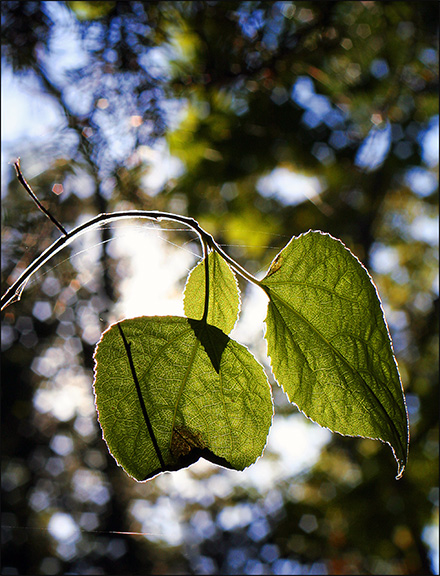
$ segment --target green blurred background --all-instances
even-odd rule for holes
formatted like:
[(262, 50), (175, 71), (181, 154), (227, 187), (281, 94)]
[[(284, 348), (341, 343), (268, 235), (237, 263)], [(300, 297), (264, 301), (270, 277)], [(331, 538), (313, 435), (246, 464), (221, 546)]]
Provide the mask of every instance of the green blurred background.
[[(316, 228), (340, 238), (369, 269), (383, 302), (408, 403), (411, 436), (409, 462), (403, 480), (395, 481), (396, 466), (389, 447), (369, 440), (333, 435), (306, 420), (285, 398), (274, 382), (275, 418), (264, 457), (242, 474), (201, 462), (187, 470), (138, 484), (124, 474), (108, 453), (96, 418), (92, 391), (94, 346), (108, 323), (128, 315), (177, 313), (187, 272), (196, 263), (199, 252), (195, 236), (171, 226), (161, 230), (145, 222), (131, 227), (106, 226), (74, 243), (30, 281), (21, 300), (2, 312), (2, 574), (438, 574), (438, 25), (438, 5), (434, 2), (333, 1), (329, 2), (30, 2), (2, 1), (2, 294), (18, 275), (59, 234), (16, 182), (12, 162), (20, 155), (24, 174), (42, 201), (68, 229), (99, 213), (134, 208), (166, 210), (195, 217), (240, 264), (260, 276), (291, 236)], [(267, 368), (263, 335), (264, 301), (242, 283), (243, 320), (235, 332)]]

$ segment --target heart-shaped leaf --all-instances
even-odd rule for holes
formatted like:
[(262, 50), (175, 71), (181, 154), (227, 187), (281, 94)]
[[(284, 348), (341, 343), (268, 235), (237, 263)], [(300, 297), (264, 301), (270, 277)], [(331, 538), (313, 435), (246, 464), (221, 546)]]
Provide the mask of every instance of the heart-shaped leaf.
[(406, 464), (409, 438), (408, 421), (404, 394), (383, 310), (375, 287), (369, 274), (356, 257), (339, 241), (327, 234), (311, 231), (303, 235), (293, 238), (274, 260), (266, 276), (260, 283), (269, 296), (266, 336), (274, 374), (291, 401), (310, 418), (322, 426), (345, 435), (367, 437), (381, 440), (391, 445), (398, 464), (398, 478), (402, 475)]
[[(218, 328), (228, 335), (232, 331), (237, 320), (240, 309), (240, 298), (238, 285), (235, 275), (225, 260), (216, 252), (210, 252), (208, 256), (209, 278), (209, 305), (207, 323)], [(204, 311), (205, 275), (205, 263), (203, 259), (190, 273), (185, 287), (184, 300), (184, 312), (190, 318), (201, 319)]]
[[(263, 453), (272, 419), (273, 407), (270, 387), (263, 369), (248, 350), (224, 334), (217, 328), (181, 317), (143, 317), (126, 320), (112, 326), (102, 335), (95, 352), (95, 373), (94, 390), (99, 419), (104, 438), (112, 455), (128, 474), (138, 480), (146, 480), (164, 471), (178, 470), (191, 464), (201, 457), (228, 468), (242, 470), (254, 462)], [(218, 371), (214, 365), (212, 357), (218, 360)]]

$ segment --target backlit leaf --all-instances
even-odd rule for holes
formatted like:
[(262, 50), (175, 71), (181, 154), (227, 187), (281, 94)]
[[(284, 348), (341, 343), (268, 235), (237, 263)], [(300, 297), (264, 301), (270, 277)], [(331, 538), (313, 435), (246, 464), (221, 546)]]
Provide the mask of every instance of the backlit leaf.
[[(208, 324), (215, 326), (227, 334), (231, 332), (237, 320), (240, 308), (240, 300), (238, 284), (235, 275), (225, 260), (216, 252), (210, 252), (208, 256), (209, 276), (209, 297), (210, 301), (207, 320)], [(205, 276), (204, 261), (201, 261), (190, 273), (185, 287), (184, 304), (185, 313), (189, 318), (202, 319), (204, 308)]]
[[(144, 317), (126, 320), (112, 326), (103, 334), (95, 352), (95, 374), (94, 389), (97, 409), (104, 438), (114, 458), (136, 480), (146, 480), (164, 471), (178, 470), (195, 462), (201, 457), (228, 468), (242, 470), (254, 462), (263, 452), (272, 418), (273, 408), (271, 392), (264, 370), (247, 349), (209, 325), (198, 326), (196, 321), (181, 317)], [(211, 356), (219, 363), (217, 371)], [(133, 374), (133, 369), (138, 383), (138, 390)], [(150, 423), (152, 435), (146, 420)]]
[(275, 259), (261, 285), (269, 296), (266, 337), (274, 375), (292, 402), (310, 418), (322, 426), (345, 435), (368, 437), (390, 443), (398, 464), (398, 477), (402, 474), (406, 464), (409, 438), (407, 411), (403, 391), (390, 337), (377, 291), (367, 271), (352, 253), (339, 241), (327, 234), (310, 231), (303, 235), (293, 238)]

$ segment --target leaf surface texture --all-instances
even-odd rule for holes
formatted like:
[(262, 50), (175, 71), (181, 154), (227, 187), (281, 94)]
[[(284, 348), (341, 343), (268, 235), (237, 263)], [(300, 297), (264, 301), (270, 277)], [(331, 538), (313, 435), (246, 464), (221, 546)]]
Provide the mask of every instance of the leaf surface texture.
[(321, 425), (341, 434), (374, 438), (390, 444), (398, 464), (398, 477), (402, 474), (406, 464), (409, 438), (406, 406), (401, 382), (381, 304), (375, 287), (369, 274), (356, 257), (339, 241), (327, 234), (310, 231), (305, 234), (293, 238), (274, 260), (267, 274), (260, 284), (269, 296), (266, 337), (274, 375), (292, 402), (311, 419)]
[[(271, 390), (263, 369), (247, 349), (225, 335), (217, 328), (207, 325), (197, 329), (192, 319), (167, 316), (129, 319), (112, 326), (103, 334), (95, 352), (95, 373), (94, 390), (100, 425), (110, 452), (127, 473), (138, 480), (145, 480), (165, 471), (177, 470), (195, 462), (201, 457), (226, 467), (241, 470), (253, 463), (263, 452), (272, 420), (273, 408)], [(121, 329), (128, 344), (142, 399), (138, 395), (126, 350), (121, 335)], [(146, 423), (141, 403), (147, 412), (160, 454), (160, 458)], [(211, 355), (204, 349), (203, 338), (208, 339)], [(211, 354), (218, 358), (218, 371), (213, 364)], [(203, 334), (202, 342), (196, 334), (197, 330)]]
[[(238, 285), (235, 275), (226, 261), (216, 252), (210, 252), (208, 256), (209, 278), (209, 305), (207, 323), (218, 328), (228, 335), (233, 329), (238, 317), (240, 309), (240, 298)], [(201, 261), (190, 273), (185, 287), (184, 302), (185, 315), (190, 318), (201, 319), (204, 311), (205, 275), (205, 262)]]

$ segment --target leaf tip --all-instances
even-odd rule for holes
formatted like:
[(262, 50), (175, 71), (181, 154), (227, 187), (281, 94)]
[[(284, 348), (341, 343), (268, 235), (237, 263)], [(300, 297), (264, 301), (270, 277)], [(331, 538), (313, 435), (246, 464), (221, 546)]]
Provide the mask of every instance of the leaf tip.
[(399, 461), (398, 464), (398, 471), (396, 476), (395, 477), (396, 480), (400, 480), (403, 476), (405, 469), (406, 466), (405, 465), (403, 462)]
[(393, 454), (394, 457), (397, 463), (397, 473), (395, 477), (396, 481), (402, 479), (407, 463), (408, 458), (409, 440), (409, 435), (408, 437), (408, 442), (406, 452), (404, 457), (399, 457), (396, 453), (395, 449), (392, 445), (388, 443), (391, 447)]

